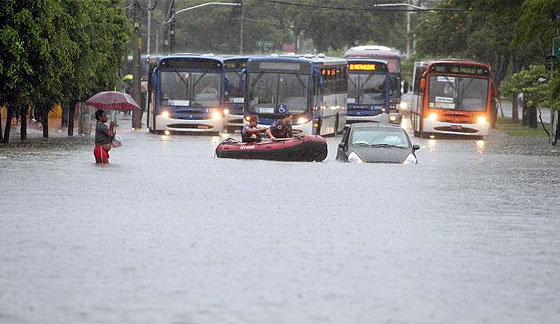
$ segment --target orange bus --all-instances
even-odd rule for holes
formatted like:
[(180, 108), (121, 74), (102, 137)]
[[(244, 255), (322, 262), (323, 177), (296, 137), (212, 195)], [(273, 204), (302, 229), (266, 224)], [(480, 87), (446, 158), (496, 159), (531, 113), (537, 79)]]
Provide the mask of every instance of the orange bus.
[(415, 62), (413, 78), (413, 94), (411, 106), (411, 119), (414, 130), (414, 135), (418, 137), (433, 136), (444, 134), (450, 135), (473, 136), (479, 139), (488, 134), (494, 86), (492, 80), (491, 70), (489, 65), (473, 62), (458, 60), (440, 60), (428, 62)]

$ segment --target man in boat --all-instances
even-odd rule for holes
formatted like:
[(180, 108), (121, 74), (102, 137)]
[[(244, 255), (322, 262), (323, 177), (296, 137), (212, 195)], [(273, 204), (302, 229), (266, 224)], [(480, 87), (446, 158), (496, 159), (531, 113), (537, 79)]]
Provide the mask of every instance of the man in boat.
[(258, 128), (257, 126), (259, 121), (257, 116), (255, 115), (251, 115), (248, 117), (249, 123), (249, 125), (245, 125), (242, 130), (242, 142), (247, 143), (259, 142), (262, 140), (261, 135), (261, 133), (266, 131), (268, 129), (266, 128)]
[(293, 133), (291, 125), (293, 118), (291, 113), (288, 112), (283, 115), (283, 118), (276, 121), (272, 123), (270, 127), (266, 131), (268, 136), (273, 140), (280, 138), (289, 138), (293, 137)]

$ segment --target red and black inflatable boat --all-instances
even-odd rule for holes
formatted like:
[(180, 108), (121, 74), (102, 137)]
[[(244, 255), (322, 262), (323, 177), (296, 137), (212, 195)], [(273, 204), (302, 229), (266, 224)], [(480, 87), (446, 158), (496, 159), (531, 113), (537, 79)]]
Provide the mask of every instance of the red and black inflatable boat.
[(240, 142), (234, 139), (227, 139), (221, 142), (216, 149), (216, 155), (220, 158), (249, 159), (271, 160), (280, 161), (299, 161), (303, 162), (322, 161), (327, 157), (327, 144), (324, 138), (320, 136), (304, 136), (299, 138), (285, 139), (273, 141), (265, 141), (258, 143), (246, 143)]

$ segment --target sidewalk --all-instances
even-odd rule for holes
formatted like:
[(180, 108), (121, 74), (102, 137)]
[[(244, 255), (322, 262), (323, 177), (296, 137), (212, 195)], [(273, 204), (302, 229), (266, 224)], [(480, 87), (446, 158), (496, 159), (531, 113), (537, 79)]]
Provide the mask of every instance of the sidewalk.
[[(502, 106), (504, 117), (512, 118), (512, 104), (510, 101), (506, 101), (502, 99), (501, 104), (502, 102)], [(542, 115), (542, 119), (545, 124), (550, 124), (550, 109), (546, 108), (540, 108), (540, 111)], [(522, 108), (520, 105), (518, 108), (518, 115), (521, 120), (522, 117)], [(498, 116), (502, 116), (502, 112), (498, 106)], [(537, 118), (538, 118), (539, 111), (537, 111)], [(537, 119), (538, 121), (540, 124), (540, 119)]]
[[(49, 137), (67, 137), (68, 127), (61, 125), (61, 118), (57, 117), (49, 117)], [(39, 121), (28, 120), (27, 125), (27, 132), (28, 138), (43, 137), (43, 129), (42, 125)], [(123, 130), (130, 129), (132, 122), (132, 116), (119, 113), (116, 116), (118, 126)], [(89, 136), (93, 138), (95, 135), (95, 121), (91, 120), (91, 127), (90, 134), (78, 134), (79, 126), (79, 121), (77, 118), (74, 122), (74, 136)], [(15, 120), (11, 127), (10, 141), (15, 140), (19, 140), (20, 136), (21, 121), (16, 125)], [(2, 130), (4, 133), (5, 127), (6, 119), (1, 119)]]

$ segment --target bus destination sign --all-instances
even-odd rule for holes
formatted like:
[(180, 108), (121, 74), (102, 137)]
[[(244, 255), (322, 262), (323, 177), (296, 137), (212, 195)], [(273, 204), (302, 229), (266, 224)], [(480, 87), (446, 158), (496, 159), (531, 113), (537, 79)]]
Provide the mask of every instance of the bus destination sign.
[(161, 61), (160, 64), (161, 67), (169, 68), (186, 69), (191, 69), (212, 70), (221, 69), (222, 63), (216, 60), (210, 60), (198, 58), (189, 58), (173, 57), (169, 57), (171, 58), (166, 58)]
[(382, 64), (372, 63), (349, 63), (348, 66), (348, 70), (351, 71), (376, 71), (385, 72), (388, 70), (387, 69), (386, 65)]
[(453, 64), (443, 63), (445, 64), (435, 64), (430, 67), (430, 72), (435, 73), (442, 73), (459, 74), (468, 75), (485, 76), (489, 76), (489, 69), (484, 66), (475, 65)]

